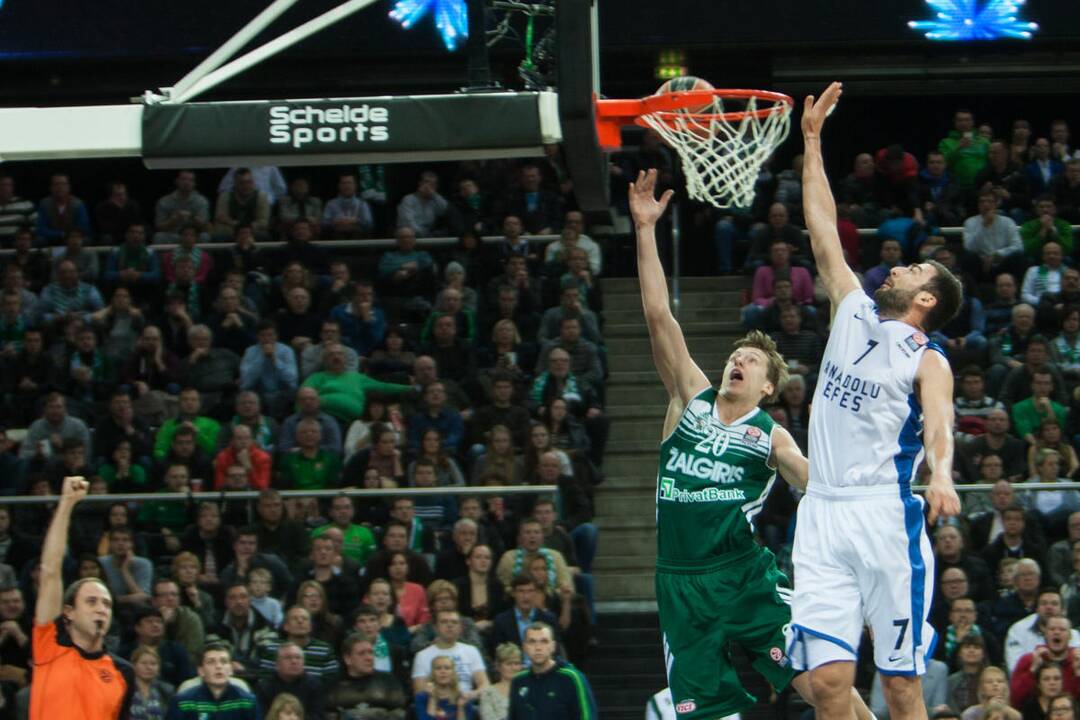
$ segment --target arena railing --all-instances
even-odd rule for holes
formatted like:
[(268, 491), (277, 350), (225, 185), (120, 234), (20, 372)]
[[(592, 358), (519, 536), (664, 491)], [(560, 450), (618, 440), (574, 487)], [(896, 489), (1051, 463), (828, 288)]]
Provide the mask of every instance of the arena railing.
[[(300, 497), (331, 498), (343, 495), (351, 497), (379, 497), (442, 496), (446, 495), (465, 496), (559, 494), (558, 485), (530, 485), (526, 486), (455, 486), (427, 488), (294, 490), (277, 490), (282, 498)], [(185, 492), (89, 494), (80, 502), (158, 502), (245, 500), (258, 500), (262, 491), (252, 490), (239, 491), (216, 490), (212, 491)], [(1014, 492), (1035, 491), (1080, 490), (1080, 482), (1064, 481), (1060, 482), (1028, 482), (1012, 483)], [(0, 506), (53, 504), (61, 500), (59, 495), (32, 495), (28, 496), (0, 496)], [(979, 492), (992, 492), (994, 484), (955, 484), (955, 488), (959, 494)], [(912, 491), (918, 493), (925, 492), (927, 485), (914, 485)]]
[[(327, 248), (342, 248), (356, 250), (376, 249), (375, 250), (393, 249), (397, 242), (395, 238), (371, 238), (363, 239), (312, 240), (311, 245)], [(424, 238), (417, 238), (417, 248), (434, 248), (451, 247), (459, 243), (459, 238), (452, 236), (436, 236)], [(560, 239), (560, 234), (523, 236), (529, 241), (544, 245), (549, 244)], [(217, 250), (226, 250), (233, 246), (231, 242), (197, 243), (196, 248), (210, 251)], [(84, 249), (97, 253), (108, 253), (119, 247), (120, 243), (109, 245), (85, 245)], [(274, 240), (254, 243), (258, 249), (285, 247), (287, 242)], [(150, 244), (146, 247), (157, 250), (175, 250), (179, 245), (172, 243)], [(498, 244), (505, 236), (499, 235), (482, 236), (481, 240), (486, 244)], [(0, 249), (0, 257), (14, 254), (14, 249)], [(33, 248), (41, 250), (60, 249), (60, 245)]]
[[(344, 495), (350, 497), (404, 497), (453, 495), (457, 496), (518, 495), (559, 494), (558, 485), (528, 485), (524, 486), (455, 486), (428, 488), (368, 489), (276, 490), (282, 498), (332, 498)], [(81, 502), (143, 502), (218, 501), (227, 500), (238, 501), (259, 499), (262, 491), (254, 490), (235, 491), (223, 490), (212, 491), (143, 493), (122, 493), (88, 494)], [(60, 495), (32, 495), (28, 496), (0, 496), (0, 506), (31, 505), (59, 503)]]
[[(948, 227), (938, 228), (938, 234), (943, 236), (950, 237), (962, 235), (963, 231), (963, 226), (957, 226), (955, 227)], [(875, 236), (878, 232), (878, 228), (858, 228), (857, 232), (860, 237)], [(1080, 230), (1080, 225), (1070, 225), (1071, 229), (1075, 233)], [(809, 231), (802, 228), (802, 233), (804, 237), (809, 237)]]

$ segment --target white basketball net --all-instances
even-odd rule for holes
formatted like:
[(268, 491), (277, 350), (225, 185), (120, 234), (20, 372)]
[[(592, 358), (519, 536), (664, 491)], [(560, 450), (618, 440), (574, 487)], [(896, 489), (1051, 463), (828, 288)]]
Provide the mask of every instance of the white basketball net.
[(715, 95), (710, 105), (704, 107), (642, 114), (641, 120), (660, 135), (678, 154), (682, 162), (689, 196), (722, 209), (751, 206), (756, 182), (760, 168), (787, 136), (789, 131), (791, 107), (785, 103), (763, 98), (762, 104), (772, 103), (773, 107), (762, 117), (756, 116), (758, 98), (728, 99), (729, 103), (745, 104), (745, 108), (727, 108), (726, 113), (742, 111), (746, 113), (741, 119), (733, 123), (725, 119), (724, 99)]

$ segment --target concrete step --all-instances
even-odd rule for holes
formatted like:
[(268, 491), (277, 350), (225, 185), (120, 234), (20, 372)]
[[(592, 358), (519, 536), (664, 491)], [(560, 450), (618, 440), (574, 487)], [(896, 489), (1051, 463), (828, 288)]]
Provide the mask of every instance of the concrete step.
[[(683, 323), (706, 322), (716, 320), (722, 320), (738, 322), (740, 318), (739, 308), (737, 304), (714, 306), (696, 302), (689, 304), (685, 302), (681, 305), (678, 320)], [(621, 304), (614, 309), (605, 310), (603, 314), (606, 323), (644, 323), (644, 316), (640, 307), (631, 309)]]
[[(740, 338), (743, 334), (719, 334), (714, 332), (704, 335), (687, 337), (687, 343), (690, 354), (700, 364), (713, 365), (713, 359), (727, 358), (731, 352), (733, 343)], [(637, 355), (651, 357), (650, 340), (646, 336), (638, 338), (613, 338), (605, 342), (609, 360), (609, 364), (612, 369), (618, 369), (619, 358)]]
[[(618, 494), (622, 492), (637, 490), (645, 490), (654, 491), (656, 482), (655, 475), (647, 475), (644, 468), (640, 467), (632, 474), (623, 474), (617, 477), (608, 477), (603, 486), (596, 491), (597, 497), (601, 498), (606, 497), (606, 493)], [(652, 461), (654, 471), (658, 459), (654, 457)]]
[(658, 443), (661, 438), (663, 427), (663, 418), (659, 414), (643, 419), (620, 419), (613, 422), (613, 437), (629, 440), (653, 440)]
[[(647, 632), (651, 629), (659, 633), (659, 619), (656, 606), (645, 609), (632, 611), (599, 611), (600, 616), (597, 626), (597, 635), (602, 643), (610, 637), (625, 637), (621, 632), (628, 629), (636, 632), (642, 630)], [(610, 636), (609, 633), (616, 633)]]
[[(739, 290), (752, 286), (750, 277), (734, 276), (724, 276), (722, 277), (681, 277), (680, 282), (680, 289), (684, 292), (707, 291), (724, 291)], [(601, 281), (605, 295), (609, 293), (630, 292), (639, 292), (640, 285), (637, 277), (625, 277), (623, 278), (605, 278)], [(667, 278), (669, 288), (671, 285), (671, 277)]]
[[(620, 485), (609, 489), (605, 487), (605, 492), (597, 495), (598, 506), (602, 506), (605, 515), (623, 515), (630, 516), (643, 513), (655, 516), (655, 480), (651, 489), (647, 486), (635, 485), (630, 486)], [(620, 482), (624, 479), (620, 478)]]
[[(681, 321), (681, 326), (684, 337), (710, 337), (716, 335), (736, 335), (741, 333), (741, 325), (737, 318), (722, 321), (714, 317), (711, 321), (697, 322)], [(635, 322), (613, 323), (609, 321), (605, 324), (603, 332), (606, 344), (613, 338), (631, 337), (638, 337), (649, 338), (648, 329), (644, 321)]]
[(625, 572), (595, 572), (597, 587), (597, 597), (610, 598), (618, 598), (622, 600), (655, 600), (654, 571), (650, 569), (641, 571)]
[(619, 433), (612, 433), (612, 439), (607, 443), (605, 457), (612, 457), (617, 455), (630, 454), (641, 455), (651, 452), (651, 460), (650, 465), (654, 467), (658, 459), (658, 440), (649, 440), (623, 439)]
[(594, 560), (593, 569), (594, 573), (601, 572), (631, 572), (644, 571), (651, 572), (655, 565), (655, 553), (651, 555), (640, 554), (636, 555), (602, 555), (598, 553)]
[(632, 515), (621, 515), (599, 512), (593, 521), (605, 532), (611, 530), (627, 534), (638, 533), (650, 537), (654, 537), (656, 524), (655, 519), (655, 512), (644, 513)]
[[(655, 366), (650, 349), (648, 353), (636, 354), (624, 354), (617, 356), (609, 355), (609, 372), (632, 371), (636, 372), (651, 371), (659, 381), (659, 377), (655, 373)], [(703, 365), (707, 375), (711, 377), (715, 374), (719, 374), (727, 357), (727, 353), (731, 351), (731, 345), (738, 337), (730, 336), (729, 343), (725, 352), (721, 354), (712, 352), (695, 354), (693, 350), (703, 338), (695, 337), (687, 337), (688, 345), (691, 349), (691, 356), (699, 365)]]
[(609, 482), (620, 477), (638, 477), (655, 473), (658, 457), (658, 449), (654, 447), (648, 451), (643, 451), (625, 454), (608, 451), (605, 456), (604, 470)]
[[(669, 400), (666, 389), (660, 381), (656, 380), (655, 385), (641, 384), (612, 384), (608, 386), (606, 393), (606, 406), (633, 405), (648, 403), (666, 407)], [(613, 428), (613, 435), (617, 435), (617, 428)], [(610, 451), (607, 451), (606, 457), (610, 456)]]
[[(682, 313), (691, 311), (710, 310), (724, 312), (730, 317), (736, 319), (740, 317), (740, 311), (745, 299), (742, 293), (683, 293), (679, 305), (678, 312), (672, 309), (677, 318), (681, 320), (685, 319)], [(636, 293), (605, 295), (605, 315), (610, 310), (636, 310), (640, 312), (641, 306), (640, 296)]]
[(605, 413), (611, 418), (613, 422), (618, 421), (620, 424), (625, 421), (642, 419), (643, 420), (654, 420), (658, 418), (662, 421), (665, 416), (666, 410), (666, 403), (659, 405), (654, 404), (644, 405), (626, 405), (610, 408), (606, 408)]
[(640, 528), (617, 530), (604, 526), (601, 530), (602, 534), (598, 546), (598, 553), (604, 552), (607, 547), (616, 548), (621, 552), (654, 556), (656, 551), (656, 540), (653, 531), (647, 532)]

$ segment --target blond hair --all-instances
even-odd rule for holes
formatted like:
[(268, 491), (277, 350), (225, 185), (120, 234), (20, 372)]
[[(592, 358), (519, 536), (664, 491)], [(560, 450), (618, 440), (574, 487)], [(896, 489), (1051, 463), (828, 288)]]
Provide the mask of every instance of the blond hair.
[(302, 720), (305, 716), (304, 709), (300, 701), (295, 695), (288, 693), (280, 693), (275, 698), (265, 716), (265, 720), (276, 720), (285, 710), (291, 710)]
[(766, 355), (767, 363), (767, 378), (773, 385), (773, 392), (764, 399), (771, 402), (776, 401), (788, 379), (788, 364), (778, 350), (775, 341), (767, 334), (759, 330), (754, 330), (734, 343), (734, 349), (749, 348), (757, 349)]
[[(452, 672), (456, 667), (453, 657), (446, 655), (439, 655), (431, 659), (431, 671), (428, 678), (437, 691), (441, 688), (435, 683), (434, 672), (434, 664), (442, 659), (450, 662)], [(448, 692), (449, 697), (447, 698), (452, 704), (456, 704), (461, 693), (456, 673), (454, 672), (449, 688), (445, 688)]]
[(437, 598), (444, 594), (448, 594), (452, 596), (456, 606), (458, 598), (458, 592), (456, 587), (450, 582), (444, 579), (437, 579), (428, 586), (426, 592), (429, 606), (433, 606)]
[(522, 652), (520, 647), (513, 643), (508, 642), (504, 642), (497, 647), (495, 651), (495, 659), (497, 664), (512, 661), (522, 661)]

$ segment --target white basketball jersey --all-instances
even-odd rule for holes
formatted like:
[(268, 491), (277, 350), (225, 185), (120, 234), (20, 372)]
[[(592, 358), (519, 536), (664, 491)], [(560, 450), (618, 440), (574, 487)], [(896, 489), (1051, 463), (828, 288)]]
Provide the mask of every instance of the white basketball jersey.
[(809, 486), (825, 495), (846, 488), (879, 489), (883, 495), (896, 488), (902, 498), (910, 495), (911, 480), (923, 457), (922, 410), (914, 391), (916, 374), (924, 352), (932, 346), (922, 332), (906, 323), (878, 318), (874, 301), (860, 289), (847, 294), (836, 311), (814, 395), (809, 434)]

